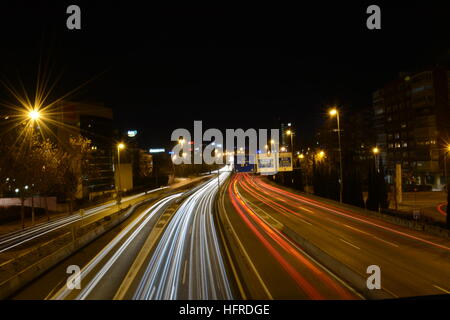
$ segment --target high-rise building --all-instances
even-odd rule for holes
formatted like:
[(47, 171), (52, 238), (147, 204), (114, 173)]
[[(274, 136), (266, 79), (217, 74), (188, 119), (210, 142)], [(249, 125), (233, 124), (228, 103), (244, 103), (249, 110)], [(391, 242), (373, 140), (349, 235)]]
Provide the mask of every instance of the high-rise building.
[(373, 94), (374, 123), (377, 139), (377, 143), (381, 151), (381, 155), (387, 167), (388, 179), (392, 182), (396, 164), (401, 164), (403, 172), (403, 182), (407, 184), (428, 185), (435, 189), (442, 189), (444, 184), (443, 173), (443, 163), (445, 148), (449, 141), (450, 124), (449, 89), (450, 83), (448, 69), (441, 67), (437, 67), (413, 73), (401, 73), (398, 79), (390, 82)]
[(81, 135), (91, 140), (92, 148), (92, 163), (96, 168), (97, 174), (93, 177), (87, 175), (83, 175), (83, 183), (80, 187), (79, 198), (88, 196), (91, 194), (115, 190), (113, 158), (115, 150), (113, 135), (113, 114), (111, 109), (99, 104), (93, 104), (63, 101), (56, 108), (58, 112), (55, 112), (57, 125), (55, 129), (60, 142), (64, 143), (68, 141), (71, 135)]

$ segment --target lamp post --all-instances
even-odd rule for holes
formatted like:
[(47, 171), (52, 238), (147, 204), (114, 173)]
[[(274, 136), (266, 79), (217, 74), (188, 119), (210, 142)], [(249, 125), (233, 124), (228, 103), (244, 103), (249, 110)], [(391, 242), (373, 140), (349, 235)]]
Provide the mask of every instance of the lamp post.
[(125, 148), (125, 144), (123, 143), (119, 143), (117, 146), (118, 164), (117, 168), (118, 168), (117, 172), (118, 178), (117, 199), (118, 204), (120, 204), (121, 199), (120, 197), (121, 187), (121, 183), (120, 164), (120, 151), (124, 149)]
[[(35, 125), (41, 117), (41, 114), (39, 110), (35, 108), (32, 108), (28, 113), (28, 117), (31, 123), (30, 129), (30, 146), (32, 146), (34, 135)], [(32, 219), (31, 224), (34, 225), (35, 223), (35, 217), (34, 200), (34, 196), (31, 190), (32, 211)], [(28, 188), (28, 186), (25, 186), (26, 191)]]
[(377, 172), (379, 172), (378, 161), (378, 156), (379, 152), (380, 152), (378, 147), (374, 147), (372, 150), (373, 154), (374, 154), (375, 168)]
[(340, 173), (340, 201), (342, 204), (343, 192), (343, 181), (342, 162), (342, 152), (341, 143), (340, 124), (340, 118), (339, 111), (335, 108), (333, 108), (333, 109), (329, 111), (330, 116), (336, 116), (337, 120), (338, 140), (339, 153)]
[(291, 143), (291, 152), (293, 153), (294, 151), (293, 138), (294, 132), (292, 130), (288, 130), (286, 131), (287, 135), (291, 136), (290, 137)]

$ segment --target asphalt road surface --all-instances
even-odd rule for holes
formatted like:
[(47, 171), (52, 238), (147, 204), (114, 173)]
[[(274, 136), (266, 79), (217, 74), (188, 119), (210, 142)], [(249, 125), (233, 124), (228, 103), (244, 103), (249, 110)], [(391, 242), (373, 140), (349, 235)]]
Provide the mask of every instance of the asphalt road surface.
[[(450, 241), (373, 218), (333, 202), (294, 193), (273, 184), (260, 176), (245, 174), (236, 174), (232, 179), (223, 202), (229, 222), (253, 265), (253, 272), (247, 271), (250, 277), (261, 280), (243, 284), (255, 297), (290, 298), (351, 298), (348, 292), (322, 270), (298, 251), (296, 247), (285, 238), (282, 232), (284, 225), (294, 231), (366, 279), (368, 266), (376, 265), (381, 268), (381, 287), (393, 297), (405, 297), (444, 294), (450, 293)], [(244, 270), (252, 270), (249, 266), (240, 267)], [(259, 275), (254, 277), (256, 271)]]
[(232, 299), (233, 295), (226, 268), (224, 263), (213, 217), (215, 196), (218, 190), (219, 182), (221, 186), (230, 173), (231, 166), (225, 166), (220, 172), (220, 177), (214, 178), (197, 190), (185, 200), (175, 213), (168, 225), (154, 253), (145, 266), (142, 276), (137, 279), (137, 286), (132, 299)]

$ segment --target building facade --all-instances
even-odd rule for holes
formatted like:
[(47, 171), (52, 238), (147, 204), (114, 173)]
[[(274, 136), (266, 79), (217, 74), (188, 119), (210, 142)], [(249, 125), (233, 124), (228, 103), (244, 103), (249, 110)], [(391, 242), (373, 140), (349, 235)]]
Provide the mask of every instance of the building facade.
[(114, 168), (114, 158), (115, 148), (113, 136), (113, 114), (111, 109), (99, 104), (93, 104), (63, 101), (59, 104), (55, 113), (56, 121), (58, 125), (55, 129), (58, 139), (63, 143), (69, 141), (70, 136), (81, 135), (90, 140), (92, 147), (92, 161), (91, 165), (95, 166), (97, 174), (93, 176), (83, 174), (83, 182), (77, 198), (90, 197), (96, 194), (101, 194), (105, 192), (111, 192), (115, 189)]
[(373, 93), (374, 128), (376, 133), (376, 142), (381, 151), (381, 156), (387, 168), (387, 180), (392, 183), (396, 164), (402, 164), (402, 179), (404, 184), (415, 185), (427, 185), (436, 190), (442, 189), (444, 185), (444, 161), (445, 147), (449, 144), (450, 120), (449, 93), (449, 73), (446, 68), (438, 67), (413, 73), (401, 73), (398, 78)]

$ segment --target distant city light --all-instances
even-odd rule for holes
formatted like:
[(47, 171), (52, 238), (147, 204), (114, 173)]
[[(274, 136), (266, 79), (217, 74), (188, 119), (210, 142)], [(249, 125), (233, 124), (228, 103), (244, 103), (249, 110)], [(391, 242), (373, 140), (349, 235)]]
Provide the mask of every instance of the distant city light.
[(137, 135), (138, 131), (136, 130), (128, 130), (127, 134), (129, 138), (130, 137), (135, 137)]
[(163, 148), (153, 148), (149, 149), (149, 152), (152, 153), (161, 153), (165, 152), (165, 149)]

